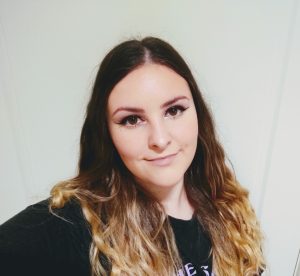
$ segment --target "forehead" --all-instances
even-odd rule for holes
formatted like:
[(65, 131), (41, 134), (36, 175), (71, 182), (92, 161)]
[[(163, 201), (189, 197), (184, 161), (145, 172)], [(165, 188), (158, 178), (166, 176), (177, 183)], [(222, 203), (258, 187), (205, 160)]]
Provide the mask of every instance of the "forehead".
[(163, 65), (148, 63), (139, 67), (131, 72), (118, 83), (111, 92), (108, 101), (108, 110), (111, 110), (125, 104), (127, 105), (140, 106), (146, 106), (152, 103), (161, 104), (173, 98), (180, 96), (185, 96), (191, 99), (191, 93), (188, 84), (184, 78), (171, 69)]

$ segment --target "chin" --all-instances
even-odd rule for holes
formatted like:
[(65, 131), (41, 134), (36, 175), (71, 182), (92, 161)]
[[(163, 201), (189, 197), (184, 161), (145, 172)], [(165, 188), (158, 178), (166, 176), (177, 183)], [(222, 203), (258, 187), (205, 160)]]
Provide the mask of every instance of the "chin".
[(139, 181), (144, 188), (151, 191), (152, 189), (156, 190), (160, 190), (170, 189), (175, 187), (179, 185), (183, 185), (183, 179), (184, 179), (183, 175), (177, 176), (179, 177), (174, 177), (174, 172), (172, 176), (166, 175), (156, 175), (150, 178), (143, 180), (141, 180)]

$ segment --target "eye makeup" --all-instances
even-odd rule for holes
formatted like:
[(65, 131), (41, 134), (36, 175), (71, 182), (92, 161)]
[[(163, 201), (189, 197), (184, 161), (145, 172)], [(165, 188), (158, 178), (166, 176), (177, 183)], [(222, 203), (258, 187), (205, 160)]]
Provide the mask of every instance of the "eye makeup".
[[(112, 116), (116, 115), (114, 120), (116, 124), (129, 128), (133, 128), (145, 123), (148, 119), (147, 118), (147, 112), (142, 108), (135, 107), (129, 106), (121, 106), (114, 111)], [(181, 116), (190, 106), (190, 99), (184, 96), (179, 96), (162, 104), (159, 108), (162, 109), (163, 114), (164, 118), (175, 119)]]
[(135, 127), (139, 124), (143, 122), (143, 121), (139, 115), (132, 114), (132, 115), (127, 116), (121, 119), (118, 123), (120, 125), (128, 127)]
[(169, 114), (167, 117), (177, 118), (179, 116), (186, 110), (190, 107), (186, 106), (180, 105), (175, 105), (170, 107), (166, 110), (165, 114), (167, 114), (165, 115)]
[[(145, 121), (146, 120), (140, 116), (142, 115), (135, 114), (131, 114), (124, 117), (117, 121), (117, 124), (127, 127), (132, 128), (144, 123)], [(172, 119), (175, 119), (181, 116), (189, 107), (190, 106), (186, 106), (178, 104), (167, 108), (164, 114), (164, 116)]]

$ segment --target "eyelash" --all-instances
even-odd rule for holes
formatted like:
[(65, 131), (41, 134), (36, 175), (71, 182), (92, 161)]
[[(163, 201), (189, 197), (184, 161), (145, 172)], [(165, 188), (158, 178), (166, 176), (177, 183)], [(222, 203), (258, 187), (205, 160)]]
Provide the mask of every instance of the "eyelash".
[[(138, 126), (139, 122), (139, 120), (144, 121), (139, 115), (132, 114), (132, 115), (127, 116), (120, 120), (120, 121), (118, 124), (128, 127), (134, 127)], [(170, 115), (171, 118), (174, 119), (181, 115), (184, 111), (188, 109), (188, 107), (186, 107), (179, 105), (175, 105), (168, 108), (165, 113), (166, 114), (172, 110), (172, 111), (176, 111), (176, 114), (174, 115)], [(130, 124), (129, 121), (130, 119), (134, 119), (136, 121), (134, 124)]]

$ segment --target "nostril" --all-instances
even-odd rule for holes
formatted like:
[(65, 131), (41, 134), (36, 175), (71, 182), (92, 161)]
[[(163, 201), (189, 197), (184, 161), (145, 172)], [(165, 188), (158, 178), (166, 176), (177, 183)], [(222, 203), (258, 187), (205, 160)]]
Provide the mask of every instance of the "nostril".
[(149, 147), (156, 150), (164, 150), (171, 142), (171, 137), (165, 125), (160, 121), (161, 122), (157, 122), (151, 126), (149, 135), (149, 139), (148, 144), (149, 142)]
[(166, 149), (171, 142), (169, 139), (163, 139), (165, 140), (159, 139), (161, 140), (156, 139), (158, 140), (153, 140), (149, 143), (149, 147), (153, 149), (162, 151)]

